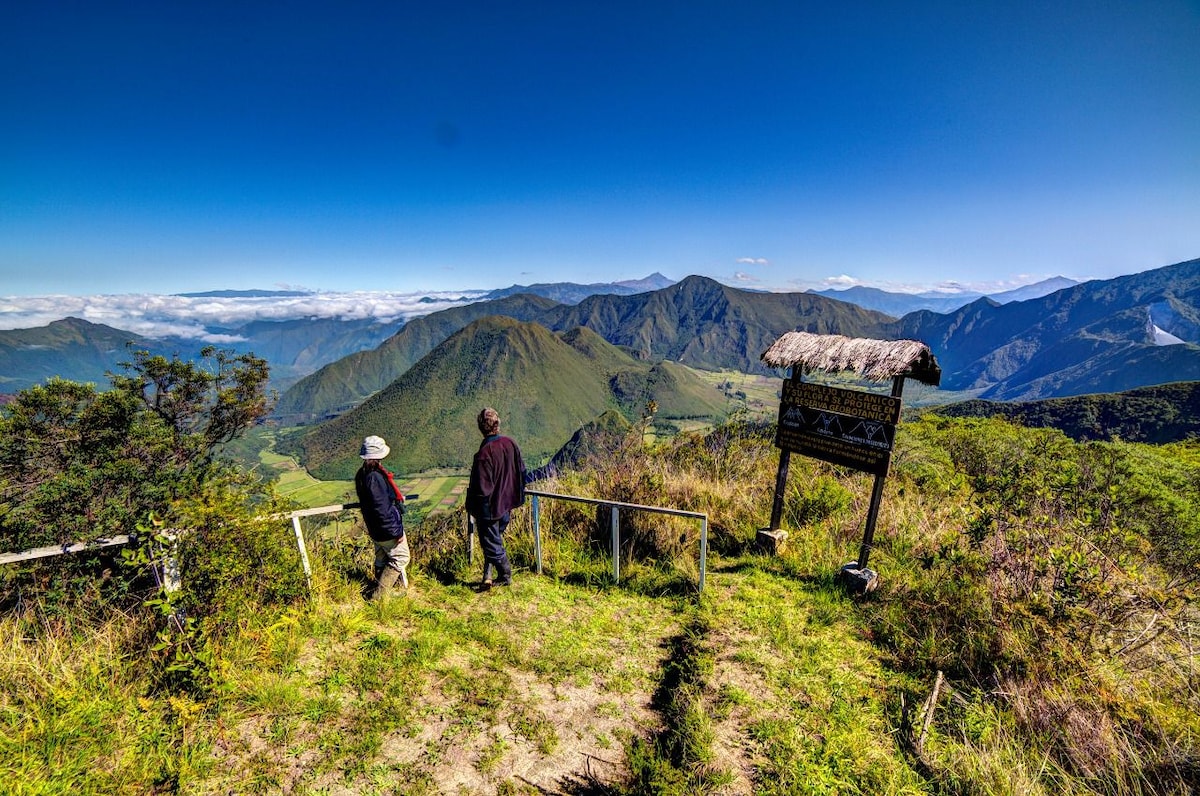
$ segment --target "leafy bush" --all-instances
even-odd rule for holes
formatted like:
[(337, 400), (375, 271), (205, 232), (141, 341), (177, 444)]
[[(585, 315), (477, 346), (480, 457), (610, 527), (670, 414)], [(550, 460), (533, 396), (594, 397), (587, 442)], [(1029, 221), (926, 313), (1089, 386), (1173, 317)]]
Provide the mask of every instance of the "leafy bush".
[[(18, 394), (0, 416), (0, 542), (7, 550), (94, 540), (123, 533), (137, 538), (123, 557), (116, 552), (53, 557), (6, 571), (0, 584), (0, 603), (7, 607), (37, 606), (49, 613), (101, 610), (107, 606), (130, 607), (156, 591), (147, 564), (158, 557), (154, 535), (163, 528), (181, 530), (179, 558), (188, 567), (190, 591), (175, 605), (202, 619), (226, 606), (235, 612), (249, 603), (270, 604), (294, 598), (295, 579), (274, 572), (276, 552), (285, 548), (265, 527), (266, 517), (281, 510), (268, 489), (219, 461), (215, 452), (266, 413), (266, 362), (251, 355), (234, 356), (209, 348), (197, 364), (134, 351), (123, 375), (112, 375), (110, 391), (57, 379)], [(271, 578), (250, 577), (247, 570), (272, 573)]]

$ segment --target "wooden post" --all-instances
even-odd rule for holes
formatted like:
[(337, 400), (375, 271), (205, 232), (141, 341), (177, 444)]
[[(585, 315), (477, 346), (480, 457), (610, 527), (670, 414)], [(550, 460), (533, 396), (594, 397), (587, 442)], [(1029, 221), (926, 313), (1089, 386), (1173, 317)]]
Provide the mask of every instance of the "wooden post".
[(296, 538), (308, 587), (311, 591), (312, 585), (312, 573), (310, 563), (299, 516), (293, 516), (292, 521), (294, 531)]
[(768, 530), (774, 531), (780, 528), (781, 519), (786, 487), (790, 464), (790, 451), (786, 449), (781, 449), (780, 454), (773, 500), (771, 516)]
[(881, 502), (886, 478), (886, 474), (875, 475), (873, 488), (869, 506), (863, 538), (857, 563), (857, 569), (867, 569), (869, 555), (872, 544), (877, 517)]
[[(863, 540), (860, 549), (859, 557), (856, 563), (859, 570), (867, 569), (869, 554), (872, 546), (877, 517), (881, 502), (887, 473), (876, 474), (866, 521)], [(901, 397), (904, 384), (904, 376), (896, 376), (893, 380), (891, 396), (897, 398)]]

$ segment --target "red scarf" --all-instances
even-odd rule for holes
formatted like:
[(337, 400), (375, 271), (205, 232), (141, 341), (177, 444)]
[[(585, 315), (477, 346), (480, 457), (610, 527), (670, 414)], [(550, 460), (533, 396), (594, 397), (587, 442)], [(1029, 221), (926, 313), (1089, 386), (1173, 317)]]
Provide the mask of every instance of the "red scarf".
[(385, 475), (395, 494), (398, 501), (403, 503), (405, 498), (399, 487), (397, 485), (391, 472), (381, 466), (381, 469)]
[(394, 479), (393, 474), (376, 461), (374, 465), (376, 467), (381, 471), (390, 485), (398, 501), (403, 503), (405, 499), (403, 494), (397, 485)]

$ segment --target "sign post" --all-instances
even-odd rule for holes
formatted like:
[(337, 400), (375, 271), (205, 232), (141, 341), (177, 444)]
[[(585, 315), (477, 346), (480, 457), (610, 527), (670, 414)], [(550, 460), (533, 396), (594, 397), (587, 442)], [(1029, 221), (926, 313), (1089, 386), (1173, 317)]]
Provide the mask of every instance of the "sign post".
[[(870, 592), (877, 584), (877, 575), (867, 568), (901, 406), (901, 396), (905, 378), (913, 378), (931, 386), (939, 386), (942, 372), (928, 346), (916, 340), (876, 340), (814, 333), (797, 330), (783, 334), (760, 357), (767, 367), (791, 369), (783, 385), (775, 445), (780, 448), (780, 464), (771, 516), (771, 528), (759, 531), (759, 539), (787, 537), (780, 528), (789, 453), (796, 452), (821, 460), (873, 474), (875, 478), (859, 559), (842, 566), (841, 577), (851, 591)], [(870, 382), (893, 381), (890, 395), (804, 382), (803, 374), (816, 371), (831, 373), (850, 372)]]
[[(864, 535), (857, 564), (859, 569), (866, 570), (870, 551), (873, 541), (875, 527), (886, 477), (886, 472), (876, 475), (864, 531)], [(904, 376), (898, 376), (893, 379), (893, 385), (891, 395), (899, 401), (903, 390)]]
[(783, 383), (775, 446), (780, 447), (780, 461), (772, 510), (770, 531), (779, 531), (790, 453), (796, 452), (821, 460), (873, 474), (875, 479), (858, 560), (845, 565), (842, 570), (843, 579), (856, 591), (871, 591), (877, 583), (877, 575), (867, 567), (900, 412), (904, 376), (894, 376), (891, 394), (885, 395), (806, 382), (794, 376)]

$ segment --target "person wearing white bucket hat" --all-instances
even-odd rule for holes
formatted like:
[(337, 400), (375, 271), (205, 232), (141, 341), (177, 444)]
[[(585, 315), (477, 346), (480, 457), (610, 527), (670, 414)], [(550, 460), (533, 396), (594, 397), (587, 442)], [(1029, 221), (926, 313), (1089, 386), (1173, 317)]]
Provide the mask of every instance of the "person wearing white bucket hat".
[(404, 497), (390, 472), (382, 466), (381, 460), (389, 456), (390, 450), (382, 437), (372, 435), (365, 438), (360, 449), (360, 457), (364, 462), (355, 475), (355, 486), (364, 522), (375, 549), (374, 571), (376, 583), (370, 599), (377, 600), (387, 596), (398, 581), (407, 589), (408, 583), (406, 569), (411, 557), (403, 523)]

